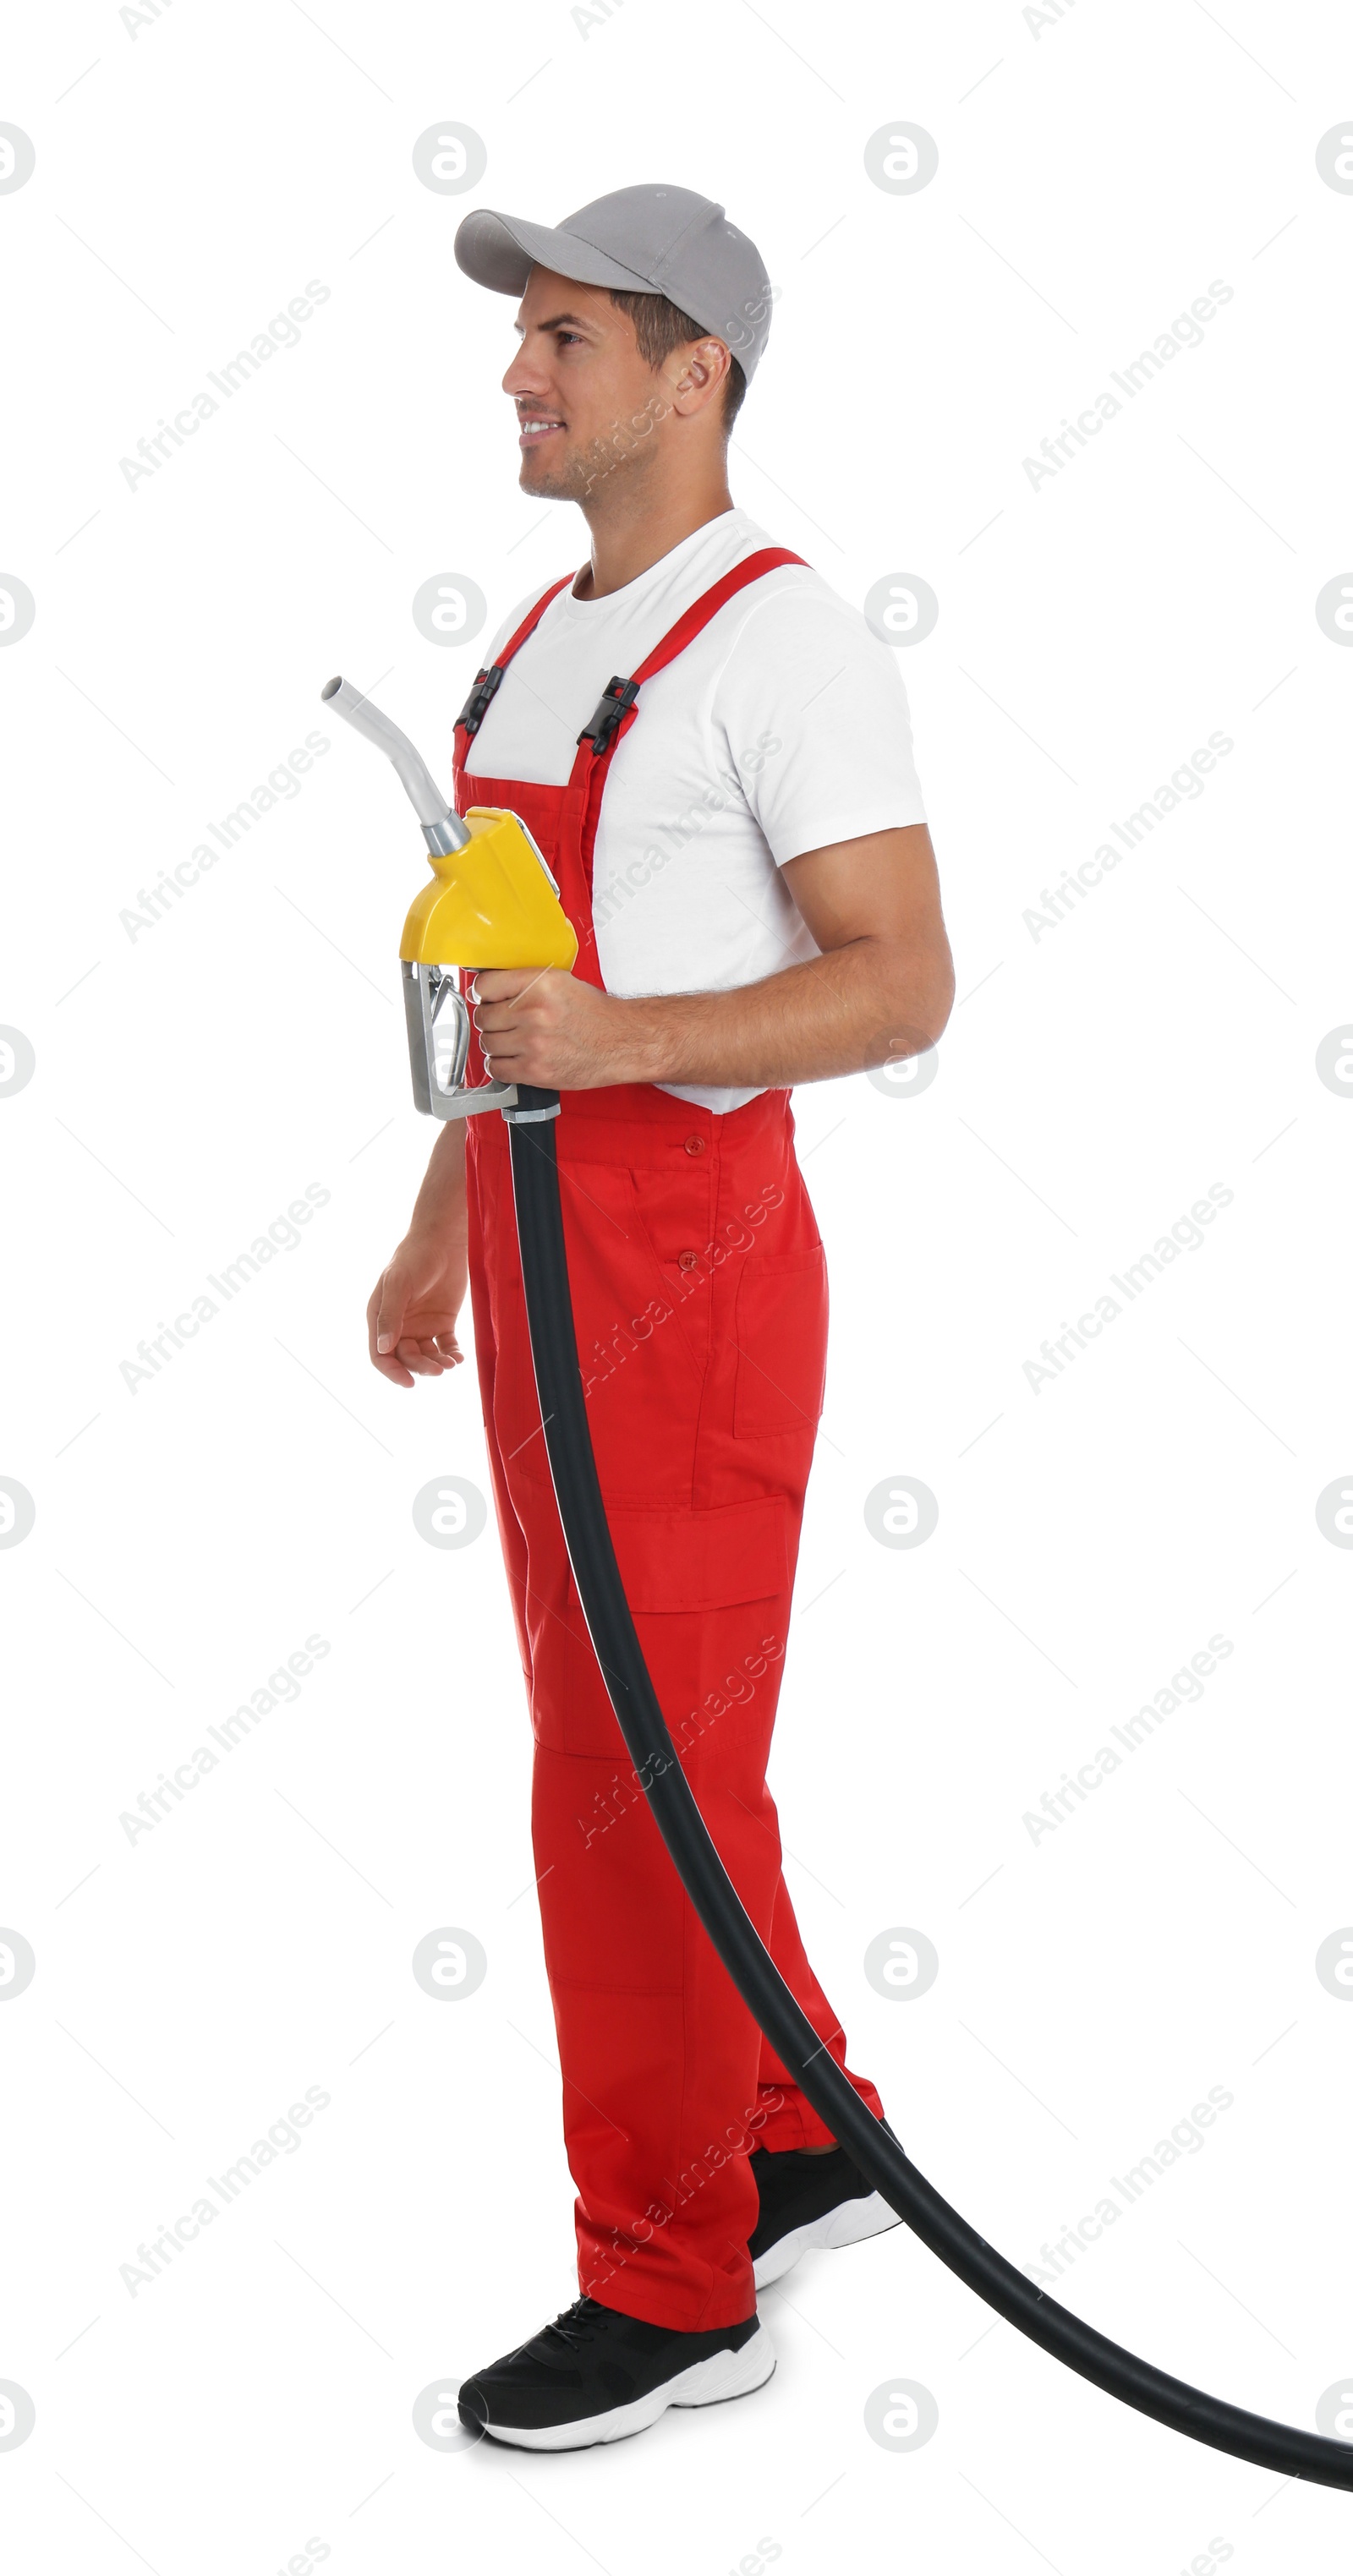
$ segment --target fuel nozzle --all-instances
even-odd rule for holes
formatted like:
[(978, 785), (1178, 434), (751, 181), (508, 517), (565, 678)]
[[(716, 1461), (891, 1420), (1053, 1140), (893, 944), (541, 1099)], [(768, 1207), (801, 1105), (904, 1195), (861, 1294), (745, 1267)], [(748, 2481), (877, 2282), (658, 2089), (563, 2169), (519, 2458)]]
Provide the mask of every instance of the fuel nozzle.
[(461, 818), (442, 795), (421, 756), (401, 730), (349, 682), (339, 676), (326, 683), (320, 698), (389, 758), (418, 815), (428, 847), (432, 875), (407, 912), (400, 948), (414, 1100), (419, 1109), (441, 1119), (458, 1118), (491, 1108), (511, 1109), (517, 1102), (516, 1087), (490, 1081), (466, 1084), (472, 1032), (468, 1000), (459, 988), (462, 972), (496, 967), (571, 968), (577, 954), (577, 937), (559, 899), (557, 884), (525, 823), (508, 810), (474, 806)]
[(472, 834), (441, 793), (422, 758), (407, 736), (349, 681), (339, 675), (327, 682), (320, 697), (390, 759), (417, 813), (430, 850), (436, 855), (448, 855), (467, 846)]

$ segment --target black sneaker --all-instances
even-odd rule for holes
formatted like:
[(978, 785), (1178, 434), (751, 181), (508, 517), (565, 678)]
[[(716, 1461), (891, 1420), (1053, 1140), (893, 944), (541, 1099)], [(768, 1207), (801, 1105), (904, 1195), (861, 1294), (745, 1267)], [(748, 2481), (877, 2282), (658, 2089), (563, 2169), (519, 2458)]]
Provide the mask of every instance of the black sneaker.
[(748, 2164), (760, 2191), (760, 2215), (749, 2241), (757, 2290), (777, 2281), (807, 2250), (845, 2247), (902, 2224), (892, 2207), (875, 2192), (843, 2147), (824, 2154), (792, 2150), (774, 2153), (760, 2147), (751, 2153)]
[(776, 2364), (770, 2338), (756, 2315), (735, 2326), (700, 2332), (675, 2331), (631, 2318), (583, 2296), (525, 2344), (463, 2382), (457, 2409), (464, 2426), (508, 2444), (533, 2450), (569, 2450), (619, 2440), (651, 2426), (667, 2408), (709, 2405), (749, 2393), (768, 2381)]

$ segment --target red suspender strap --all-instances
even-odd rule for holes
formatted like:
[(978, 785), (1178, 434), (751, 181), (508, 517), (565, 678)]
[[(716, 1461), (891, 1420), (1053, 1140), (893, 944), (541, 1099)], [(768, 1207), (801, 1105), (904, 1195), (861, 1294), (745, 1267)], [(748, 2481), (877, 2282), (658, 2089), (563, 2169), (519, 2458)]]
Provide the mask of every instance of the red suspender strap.
[(457, 720), (455, 731), (455, 765), (459, 771), (466, 767), (469, 744), (480, 728), (493, 698), (513, 657), (533, 632), (545, 610), (562, 589), (576, 578), (576, 573), (566, 573), (547, 588), (503, 647), (496, 663), (479, 669), (469, 697)]
[(764, 548), (752, 554), (719, 580), (687, 610), (633, 675), (637, 686), (676, 657), (733, 595), (776, 568), (791, 564), (805, 566), (805, 560), (786, 548)]
[[(636, 719), (638, 694), (643, 682), (670, 663), (735, 594), (771, 571), (785, 565), (804, 565), (805, 559), (785, 548), (763, 548), (752, 554), (713, 584), (672, 626), (630, 679), (612, 677), (594, 714), (578, 737), (578, 748), (561, 809), (561, 838), (567, 834), (577, 851), (584, 882), (590, 890), (595, 837), (610, 751)], [(600, 983), (595, 963), (595, 936), (589, 915), (577, 972)]]
[[(785, 564), (804, 564), (805, 560), (786, 548), (765, 548), (754, 553), (715, 583), (675, 623), (629, 681), (612, 679), (595, 714), (577, 740), (590, 742), (594, 759), (606, 756), (617, 733), (626, 729), (641, 684), (677, 656), (732, 596), (761, 576)], [(504, 646), (495, 664), (481, 668), (456, 725), (456, 765), (464, 770), (469, 743), (478, 732), (510, 662), (535, 629), (549, 604), (577, 574), (564, 574), (545, 590)], [(575, 763), (575, 777), (583, 764)]]
[[(681, 616), (628, 681), (616, 676), (609, 682), (596, 711), (578, 738), (579, 745), (590, 743), (594, 760), (604, 758), (619, 735), (629, 728), (641, 684), (675, 658), (735, 593), (770, 571), (786, 564), (804, 564), (804, 559), (784, 548), (764, 548), (753, 554), (715, 583)], [(585, 772), (586, 762), (575, 761), (572, 784)]]

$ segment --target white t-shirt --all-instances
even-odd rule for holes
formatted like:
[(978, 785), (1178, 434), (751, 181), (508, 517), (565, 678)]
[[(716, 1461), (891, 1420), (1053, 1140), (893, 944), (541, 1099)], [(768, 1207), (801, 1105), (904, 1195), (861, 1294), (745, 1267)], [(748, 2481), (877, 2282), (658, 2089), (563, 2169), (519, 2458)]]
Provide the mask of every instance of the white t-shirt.
[[(626, 997), (738, 988), (820, 953), (778, 869), (812, 849), (926, 819), (913, 759), (907, 698), (894, 653), (812, 568), (786, 564), (737, 592), (674, 661), (642, 685), (635, 721), (610, 754), (594, 857), (593, 909), (600, 969), (608, 991)], [(513, 661), (470, 748), (470, 774), (561, 785), (569, 778), (580, 732), (613, 674), (627, 679), (688, 607), (732, 567), (773, 540), (739, 508), (708, 521), (632, 582), (594, 602), (561, 590)], [(756, 1096), (756, 1088), (660, 1085), (677, 1096), (723, 1113)], [(519, 601), (482, 658), (489, 666), (546, 585)]]

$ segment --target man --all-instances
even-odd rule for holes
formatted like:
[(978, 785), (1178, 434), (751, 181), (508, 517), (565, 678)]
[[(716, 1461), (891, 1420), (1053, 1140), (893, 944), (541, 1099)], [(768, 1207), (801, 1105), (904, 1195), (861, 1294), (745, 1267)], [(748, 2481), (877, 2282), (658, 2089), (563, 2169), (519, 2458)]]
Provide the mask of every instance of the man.
[[(728, 430), (765, 345), (772, 295), (759, 254), (710, 201), (678, 187), (635, 186), (599, 199), (553, 230), (481, 209), (461, 223), (455, 256), (470, 279), (519, 300), (520, 347), (502, 382), (518, 416), (523, 491), (579, 504), (590, 532), (589, 563), (522, 600), (501, 629), (456, 729), (456, 803), (511, 807), (534, 832), (580, 940), (573, 972), (479, 972), (474, 993), (479, 1052), (493, 1078), (561, 1090), (558, 1147), (570, 1274), (593, 1441), (626, 1594), (684, 1769), (741, 1899), (826, 2049), (845, 2067), (845, 2038), (806, 1960), (785, 1886), (766, 1768), (826, 1357), (825, 1255), (794, 1154), (790, 1085), (855, 1072), (934, 1044), (953, 1001), (951, 964), (896, 662), (822, 579), (733, 507), (726, 474)], [(569, 2449), (639, 2431), (670, 2405), (709, 2404), (763, 2385), (775, 2365), (755, 2294), (808, 2248), (848, 2244), (896, 2223), (765, 2044), (708, 1942), (663, 1849), (601, 1683), (563, 1546), (531, 1371), (503, 1120), (487, 1113), (441, 1130), (410, 1226), (367, 1312), (374, 1365), (401, 1387), (459, 1364), (456, 1322), (468, 1281), (491, 1474), (534, 1730), (533, 1833), (545, 1948), (560, 2051), (582, 2296), (549, 2327), (462, 2386), (463, 2420), (521, 2448)]]

